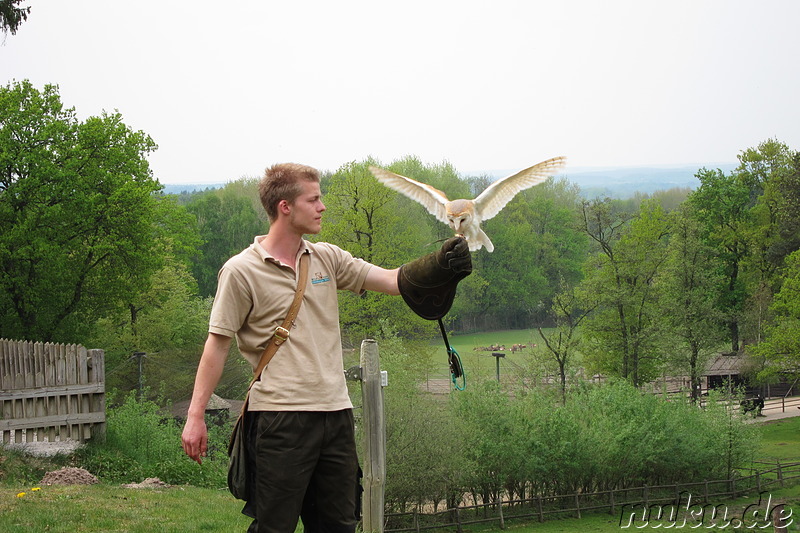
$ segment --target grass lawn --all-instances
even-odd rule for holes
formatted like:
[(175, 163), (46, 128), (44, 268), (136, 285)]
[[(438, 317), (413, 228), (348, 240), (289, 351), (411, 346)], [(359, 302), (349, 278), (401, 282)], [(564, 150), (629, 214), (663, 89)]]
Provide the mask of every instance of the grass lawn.
[[(452, 347), (457, 351), (460, 356), (468, 377), (474, 373), (492, 375), (496, 372), (497, 359), (491, 355), (492, 351), (475, 350), (476, 348), (487, 347), (494, 345), (505, 346), (506, 350), (497, 350), (506, 356), (500, 360), (501, 372), (504, 376), (507, 369), (511, 371), (527, 365), (535, 345), (543, 345), (542, 340), (536, 329), (524, 329), (520, 330), (505, 330), (486, 333), (479, 333), (456, 335), (448, 335), (448, 339)], [(431, 341), (434, 346), (439, 346), (442, 354), (441, 361), (446, 362), (446, 350), (442, 339), (440, 336)], [(519, 352), (512, 352), (511, 347), (515, 344), (524, 344), (529, 347)], [(544, 330), (546, 335), (548, 330)]]
[(762, 460), (767, 461), (779, 460), (782, 462), (795, 462), (800, 461), (800, 417), (791, 417), (762, 424), (763, 432), (760, 453)]
[[(6, 484), (0, 488), (0, 532), (36, 532), (41, 531), (70, 533), (99, 532), (159, 533), (200, 531), (243, 533), (252, 521), (240, 513), (242, 507), (241, 502), (234, 500), (226, 490), (219, 490), (184, 487), (133, 489), (104, 484), (88, 485), (64, 485), (43, 486), (37, 491), (31, 491), (32, 487), (10, 486)], [(25, 491), (24, 497), (17, 495)]]

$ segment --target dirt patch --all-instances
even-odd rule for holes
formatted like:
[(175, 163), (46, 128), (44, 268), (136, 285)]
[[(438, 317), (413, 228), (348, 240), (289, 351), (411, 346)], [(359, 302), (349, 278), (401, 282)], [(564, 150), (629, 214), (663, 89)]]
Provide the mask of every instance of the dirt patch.
[(127, 488), (143, 489), (148, 488), (167, 488), (172, 487), (165, 483), (156, 477), (157, 478), (146, 478), (143, 482), (139, 483), (129, 484), (123, 484), (122, 487)]
[(99, 479), (84, 469), (72, 467), (64, 467), (58, 470), (49, 472), (45, 474), (41, 481), (41, 485), (86, 485), (99, 483)]

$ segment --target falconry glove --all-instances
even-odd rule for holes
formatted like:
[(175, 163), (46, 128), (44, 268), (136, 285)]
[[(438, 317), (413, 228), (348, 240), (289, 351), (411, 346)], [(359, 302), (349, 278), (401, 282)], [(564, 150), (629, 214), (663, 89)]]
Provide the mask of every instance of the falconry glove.
[(451, 307), (455, 296), (457, 284), (472, 272), (472, 266), (468, 243), (463, 237), (454, 237), (447, 240), (437, 252), (430, 253), (400, 267), (398, 274), (398, 285), (400, 293), (407, 304), (417, 315), (429, 320), (437, 320), (443, 317)]

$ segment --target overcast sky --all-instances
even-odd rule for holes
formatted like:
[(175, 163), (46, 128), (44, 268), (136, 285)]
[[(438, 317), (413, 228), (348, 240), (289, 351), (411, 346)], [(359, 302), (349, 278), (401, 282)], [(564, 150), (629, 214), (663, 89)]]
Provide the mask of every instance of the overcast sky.
[(293, 160), (327, 170), (371, 156), (386, 164), (409, 154), (428, 163), (450, 162), (464, 175), (503, 169), (517, 170), (557, 155), (567, 155), (570, 168), (653, 165), (708, 165), (735, 161), (739, 152), (772, 137), (800, 150), (800, 30), (800, 2), (794, 0), (740, 1), (500, 0), (306, 1), (30, 0), (31, 16), (0, 48), (0, 80), (30, 79), (40, 89), (45, 83), (59, 84), (62, 101), (84, 117), (118, 109), (127, 125), (150, 134), (160, 147), (150, 158), (153, 173), (163, 183), (212, 183), (259, 175), (268, 164)]

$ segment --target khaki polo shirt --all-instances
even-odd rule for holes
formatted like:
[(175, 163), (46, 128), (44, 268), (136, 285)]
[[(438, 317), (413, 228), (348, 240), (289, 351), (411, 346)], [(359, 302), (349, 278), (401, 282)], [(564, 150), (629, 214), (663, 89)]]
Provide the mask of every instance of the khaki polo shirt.
[[(249, 403), (251, 410), (292, 411), (333, 411), (352, 407), (344, 378), (337, 295), (338, 289), (361, 293), (367, 274), (372, 265), (331, 244), (303, 242), (300, 253), (310, 253), (309, 272), (304, 298), (288, 340), (281, 345), (251, 391)], [(217, 292), (211, 312), (209, 332), (236, 338), (240, 351), (255, 370), (267, 342), (284, 319), (295, 294), (296, 286), (295, 270), (281, 263), (258, 245), (263, 236), (258, 236), (250, 247), (228, 260), (219, 272)]]

